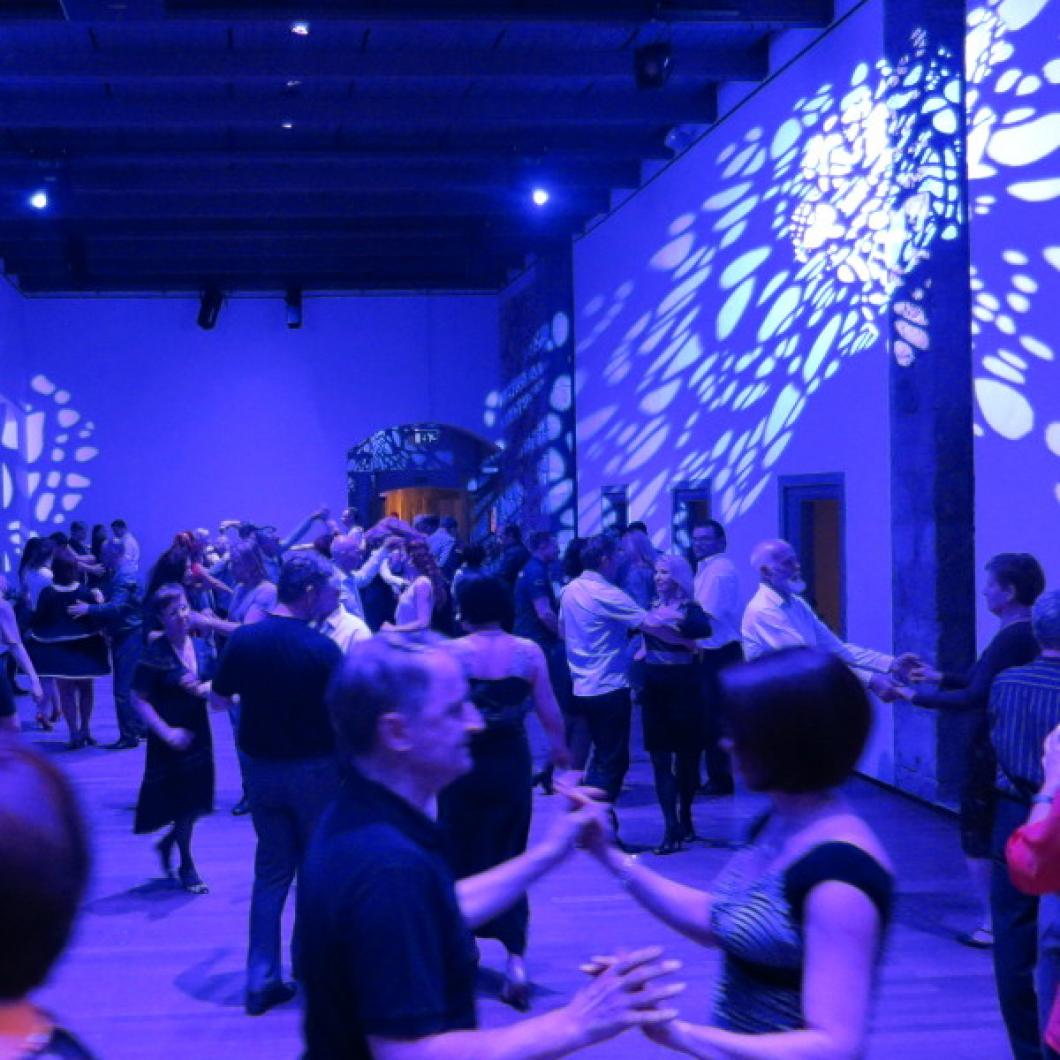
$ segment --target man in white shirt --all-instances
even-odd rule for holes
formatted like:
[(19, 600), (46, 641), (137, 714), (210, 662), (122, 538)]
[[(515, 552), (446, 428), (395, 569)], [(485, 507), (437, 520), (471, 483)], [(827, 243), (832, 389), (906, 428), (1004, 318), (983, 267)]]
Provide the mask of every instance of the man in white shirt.
[(885, 701), (892, 701), (897, 696), (897, 686), (892, 676), (905, 683), (920, 664), (918, 657), (911, 653), (894, 656), (843, 642), (820, 620), (800, 594), (805, 588), (797, 555), (789, 542), (777, 539), (762, 541), (753, 551), (751, 561), (761, 580), (758, 590), (745, 609), (741, 629), (745, 656), (749, 660), (770, 652), (796, 646), (814, 647), (834, 654), (851, 667), (867, 687)]
[(113, 536), (120, 541), (123, 547), (123, 560), (132, 569), (138, 571), (140, 559), (140, 547), (138, 542), (128, 529), (125, 521), (119, 518), (112, 521), (111, 526)]
[(737, 568), (726, 553), (727, 540), (724, 528), (716, 520), (709, 520), (694, 527), (691, 536), (693, 555), (697, 562), (694, 584), (695, 600), (710, 618), (712, 635), (699, 641), (701, 652), (701, 690), (704, 706), (704, 755), (708, 778), (704, 791), (708, 795), (724, 796), (734, 794), (730, 757), (721, 748), (720, 690), (717, 678), (721, 668), (743, 659), (740, 635), (741, 606)]
[(376, 550), (364, 561), (364, 532), (354, 529), (351, 533), (334, 538), (331, 547), (332, 561), (339, 573), (340, 581), (341, 604), (349, 613), (363, 620), (364, 610), (360, 595), (360, 588), (369, 584), (380, 572), (391, 549), (386, 544)]
[(604, 534), (590, 538), (580, 554), (585, 571), (565, 587), (560, 596), (559, 631), (565, 642), (567, 658), (573, 681), (572, 713), (586, 719), (593, 747), (585, 778), (585, 784), (604, 790), (612, 803), (618, 798), (629, 764), (631, 703), (627, 650), (630, 634), (644, 628), (666, 639), (682, 639), (659, 612), (649, 615), (612, 581), (617, 571), (617, 542)]

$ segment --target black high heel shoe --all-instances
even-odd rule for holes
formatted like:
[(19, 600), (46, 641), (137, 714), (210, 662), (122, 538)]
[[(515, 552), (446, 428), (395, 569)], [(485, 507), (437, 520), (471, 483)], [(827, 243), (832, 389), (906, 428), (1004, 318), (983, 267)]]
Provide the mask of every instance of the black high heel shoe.
[(194, 867), (189, 868), (181, 868), (179, 871), (179, 878), (182, 888), (189, 893), (197, 895), (204, 895), (209, 893), (209, 888), (201, 878)]
[(662, 841), (652, 852), (657, 855), (668, 855), (682, 851), (682, 838), (678, 829), (671, 828), (667, 828)]

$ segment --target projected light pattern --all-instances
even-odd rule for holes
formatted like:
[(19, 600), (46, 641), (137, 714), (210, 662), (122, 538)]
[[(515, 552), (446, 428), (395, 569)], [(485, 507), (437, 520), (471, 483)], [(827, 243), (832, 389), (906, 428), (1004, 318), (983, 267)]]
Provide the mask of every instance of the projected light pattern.
[[(1060, 37), (1056, 7), (1045, 0), (994, 0), (975, 6), (968, 12), (966, 47), (968, 163), (973, 239), (973, 333), (976, 361), (975, 386), (978, 414), (975, 430), (981, 445), (990, 439), (1018, 446), (1018, 461), (1025, 475), (1053, 457), (1060, 458), (1060, 346), (1056, 310), (1060, 294), (1060, 229), (1055, 203), (1060, 197)], [(1052, 462), (1046, 483), (1060, 503), (1060, 466)]]
[(39, 373), (29, 381), (30, 398), (22, 404), (0, 396), (0, 517), (3, 521), (3, 536), (0, 540), (0, 567), (6, 571), (13, 569), (26, 539), (33, 530), (45, 533), (63, 524), (82, 501), (92, 481), (85, 466), (98, 457), (99, 451), (93, 443), (96, 425), (73, 407), (71, 394)]
[(573, 381), (570, 369), (570, 319), (564, 311), (553, 312), (544, 324), (535, 324), (539, 303), (532, 290), (523, 301), (510, 297), (504, 311), (509, 335), (531, 337), (502, 350), (502, 373), (508, 381), (504, 388), (487, 395), (484, 423), (489, 429), (500, 429), (505, 450), (500, 461), (504, 481), (495, 505), (498, 523), (513, 521), (528, 529), (552, 529), (564, 538), (574, 532), (575, 471), (574, 466)]
[[(930, 349), (929, 291), (917, 285), (915, 271), (937, 241), (957, 238), (961, 222), (958, 60), (917, 32), (907, 55), (894, 65), (885, 62), (850, 64), (844, 77), (796, 100), (777, 125), (753, 127), (715, 154), (701, 180), (710, 193), (698, 208), (671, 219), (666, 238), (639, 275), (584, 303), (579, 346), (579, 459), (592, 466), (592, 481), (627, 481), (642, 518), (660, 514), (666, 487), (675, 480), (712, 479), (720, 517), (728, 522), (749, 510), (763, 493), (810, 400), (846, 361), (880, 342), (893, 308), (898, 336), (892, 354), (906, 365)], [(582, 513), (592, 522), (601, 497), (598, 490), (582, 493)], [(726, 430), (710, 432), (711, 414), (724, 414)], [(634, 307), (656, 307), (634, 318)]]

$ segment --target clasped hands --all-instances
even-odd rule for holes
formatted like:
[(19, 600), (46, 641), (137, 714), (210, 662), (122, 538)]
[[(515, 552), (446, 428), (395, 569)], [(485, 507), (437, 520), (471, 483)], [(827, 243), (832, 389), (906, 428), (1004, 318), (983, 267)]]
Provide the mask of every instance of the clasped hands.
[(885, 702), (892, 702), (898, 699), (912, 700), (916, 692), (912, 686), (916, 684), (939, 681), (942, 677), (941, 673), (914, 653), (906, 652), (896, 656), (888, 674), (874, 674), (869, 683), (869, 689)]

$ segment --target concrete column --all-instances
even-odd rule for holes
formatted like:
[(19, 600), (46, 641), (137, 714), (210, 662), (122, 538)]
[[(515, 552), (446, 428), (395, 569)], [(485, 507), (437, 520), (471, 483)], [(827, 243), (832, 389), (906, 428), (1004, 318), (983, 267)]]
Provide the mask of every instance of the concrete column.
[[(960, 85), (959, 121), (956, 130), (940, 129), (930, 113), (921, 113), (916, 133), (931, 138), (932, 146), (957, 153), (957, 179), (942, 174), (946, 195), (959, 194), (960, 204), (955, 228), (933, 240), (926, 254), (906, 276), (892, 299), (889, 318), (892, 359), (890, 377), (893, 603), (895, 649), (916, 651), (944, 670), (964, 669), (975, 656), (974, 489), (969, 269), (970, 259), (965, 187), (963, 50), (965, 7), (963, 0), (884, 0), (885, 55), (893, 68), (913, 51), (917, 33), (927, 34), (926, 62), (942, 50)], [(896, 781), (900, 787), (932, 801), (954, 802), (963, 772), (969, 720), (898, 703), (895, 710)]]

